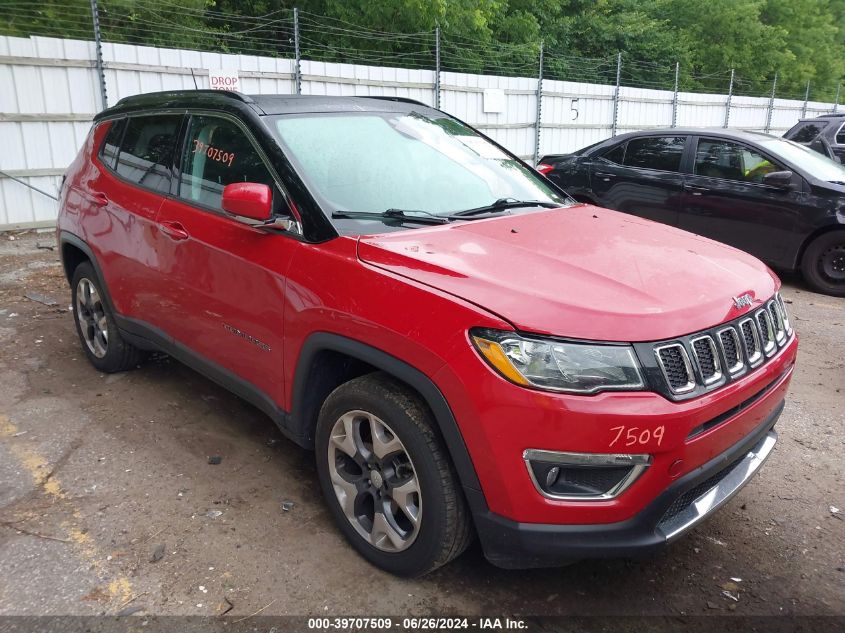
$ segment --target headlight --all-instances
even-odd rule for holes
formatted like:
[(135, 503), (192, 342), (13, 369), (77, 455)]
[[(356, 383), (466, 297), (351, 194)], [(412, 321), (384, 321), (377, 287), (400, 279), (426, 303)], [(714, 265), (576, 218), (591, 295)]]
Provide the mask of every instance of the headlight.
[(608, 390), (640, 390), (645, 386), (638, 362), (631, 346), (622, 344), (594, 344), (562, 342), (524, 337), (512, 332), (483, 329), (471, 330), (471, 337), (480, 354), (503, 376), (516, 384), (550, 390), (587, 394)]

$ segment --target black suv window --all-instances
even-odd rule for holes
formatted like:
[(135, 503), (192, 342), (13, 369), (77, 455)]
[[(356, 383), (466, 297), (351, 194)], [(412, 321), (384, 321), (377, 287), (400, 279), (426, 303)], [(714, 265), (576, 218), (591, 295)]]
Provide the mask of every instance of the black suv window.
[(800, 123), (791, 129), (785, 136), (788, 139), (800, 143), (811, 143), (821, 132), (828, 125), (828, 121), (811, 121), (809, 122)]
[(617, 164), (622, 165), (624, 160), (625, 154), (625, 143), (622, 143), (611, 149), (602, 156), (605, 160)]
[(102, 162), (110, 168), (114, 170), (117, 155), (125, 127), (126, 119), (120, 119), (111, 123), (109, 130), (101, 148), (100, 155)]
[(116, 167), (117, 173), (131, 182), (165, 193), (169, 192), (173, 153), (182, 117), (181, 115), (151, 115), (130, 118), (127, 124)]
[(845, 144), (845, 124), (843, 124), (837, 132), (835, 139), (835, 144)]
[(641, 168), (675, 172), (679, 171), (685, 143), (685, 137), (665, 136), (667, 137), (646, 137), (632, 139), (628, 141), (624, 157), (624, 165)]
[(694, 169), (696, 175), (706, 176), (739, 181), (760, 183), (767, 173), (784, 170), (757, 152), (739, 144), (723, 140), (713, 139), (700, 139), (697, 148)]
[(274, 204), (279, 200), (275, 184), (270, 172), (246, 134), (230, 120), (212, 116), (193, 116), (189, 125), (182, 165), (182, 172), (179, 195), (183, 198), (214, 209), (222, 209), (222, 193), (226, 185), (238, 182), (250, 182), (266, 184), (274, 191)]

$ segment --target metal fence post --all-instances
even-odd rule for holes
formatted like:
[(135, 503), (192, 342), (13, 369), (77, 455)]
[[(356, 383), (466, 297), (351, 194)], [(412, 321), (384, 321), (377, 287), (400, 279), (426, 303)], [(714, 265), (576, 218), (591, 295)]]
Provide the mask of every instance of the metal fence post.
[(674, 87), (673, 99), (672, 108), (672, 120), (671, 127), (675, 128), (677, 124), (678, 99), (679, 79), (679, 62), (676, 62), (675, 72)]
[(544, 55), (544, 44), (541, 40), (539, 51), (539, 65), (538, 80), (536, 94), (536, 107), (535, 130), (535, 140), (534, 165), (536, 166), (539, 161), (540, 155), (541, 127), (542, 103), (542, 87), (543, 77)]
[(436, 67), (435, 72), (435, 108), (440, 110), (441, 104), (441, 31), (438, 23), (435, 32), (436, 37), (435, 56)]
[(102, 105), (103, 109), (108, 108), (107, 92), (102, 53), (102, 47), (100, 25), (98, 5), (96, 0), (91, 0), (91, 6), (95, 43), (96, 68), (99, 81)]
[(725, 116), (723, 128), (728, 128), (729, 124), (732, 95), (735, 73), (735, 71), (732, 67), (730, 77), (729, 88), (726, 103)]
[(294, 34), (295, 62), (294, 73), (295, 93), (300, 96), (301, 92), (301, 63), (300, 40), (300, 34), (298, 8), (293, 8), (294, 30)]
[(804, 103), (803, 104), (801, 116), (802, 119), (806, 117), (806, 112), (807, 110), (810, 91), (810, 80), (808, 79), (806, 87)]
[(841, 87), (841, 83), (840, 81), (837, 85), (837, 89), (833, 110), (833, 114), (837, 113), (838, 109)]
[(622, 54), (620, 51), (617, 56), (617, 60), (616, 81), (613, 102), (612, 136), (616, 136), (617, 128), (619, 98), (621, 74)]
[(777, 75), (777, 71), (774, 76), (771, 95), (770, 97), (766, 121), (766, 125), (764, 130), (766, 134), (770, 132), (772, 116), (773, 114), (774, 102), (776, 91), (778, 73)]

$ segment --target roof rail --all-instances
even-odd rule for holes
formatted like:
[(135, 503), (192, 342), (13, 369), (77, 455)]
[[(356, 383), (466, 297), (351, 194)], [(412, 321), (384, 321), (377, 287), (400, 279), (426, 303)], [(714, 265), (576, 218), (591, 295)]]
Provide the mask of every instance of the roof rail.
[(238, 92), (221, 90), (200, 89), (176, 90), (143, 93), (122, 98), (113, 107), (130, 104), (137, 100), (158, 96), (163, 97), (175, 97), (201, 95), (211, 95), (228, 97), (242, 102), (251, 104), (255, 102), (247, 95)]
[(432, 107), (420, 101), (413, 99), (405, 97), (389, 96), (368, 96), (360, 95), (366, 98), (382, 100), (398, 102), (424, 106), (425, 107)]

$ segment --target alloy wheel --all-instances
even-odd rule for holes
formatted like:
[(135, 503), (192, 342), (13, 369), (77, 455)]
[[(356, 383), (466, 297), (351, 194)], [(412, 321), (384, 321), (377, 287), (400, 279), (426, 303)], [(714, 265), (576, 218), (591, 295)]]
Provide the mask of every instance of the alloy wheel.
[(104, 358), (108, 350), (108, 325), (104, 305), (97, 289), (93, 282), (84, 277), (78, 281), (76, 293), (76, 312), (82, 336), (90, 352), (98, 358)]
[(357, 410), (346, 413), (337, 420), (332, 429), (328, 449), (329, 472), (334, 491), (344, 515), (359, 535), (377, 549), (388, 552), (397, 552), (407, 549), (418, 535), (422, 517), (422, 499), (417, 473), (405, 447), (393, 430), (382, 420), (368, 412)]

